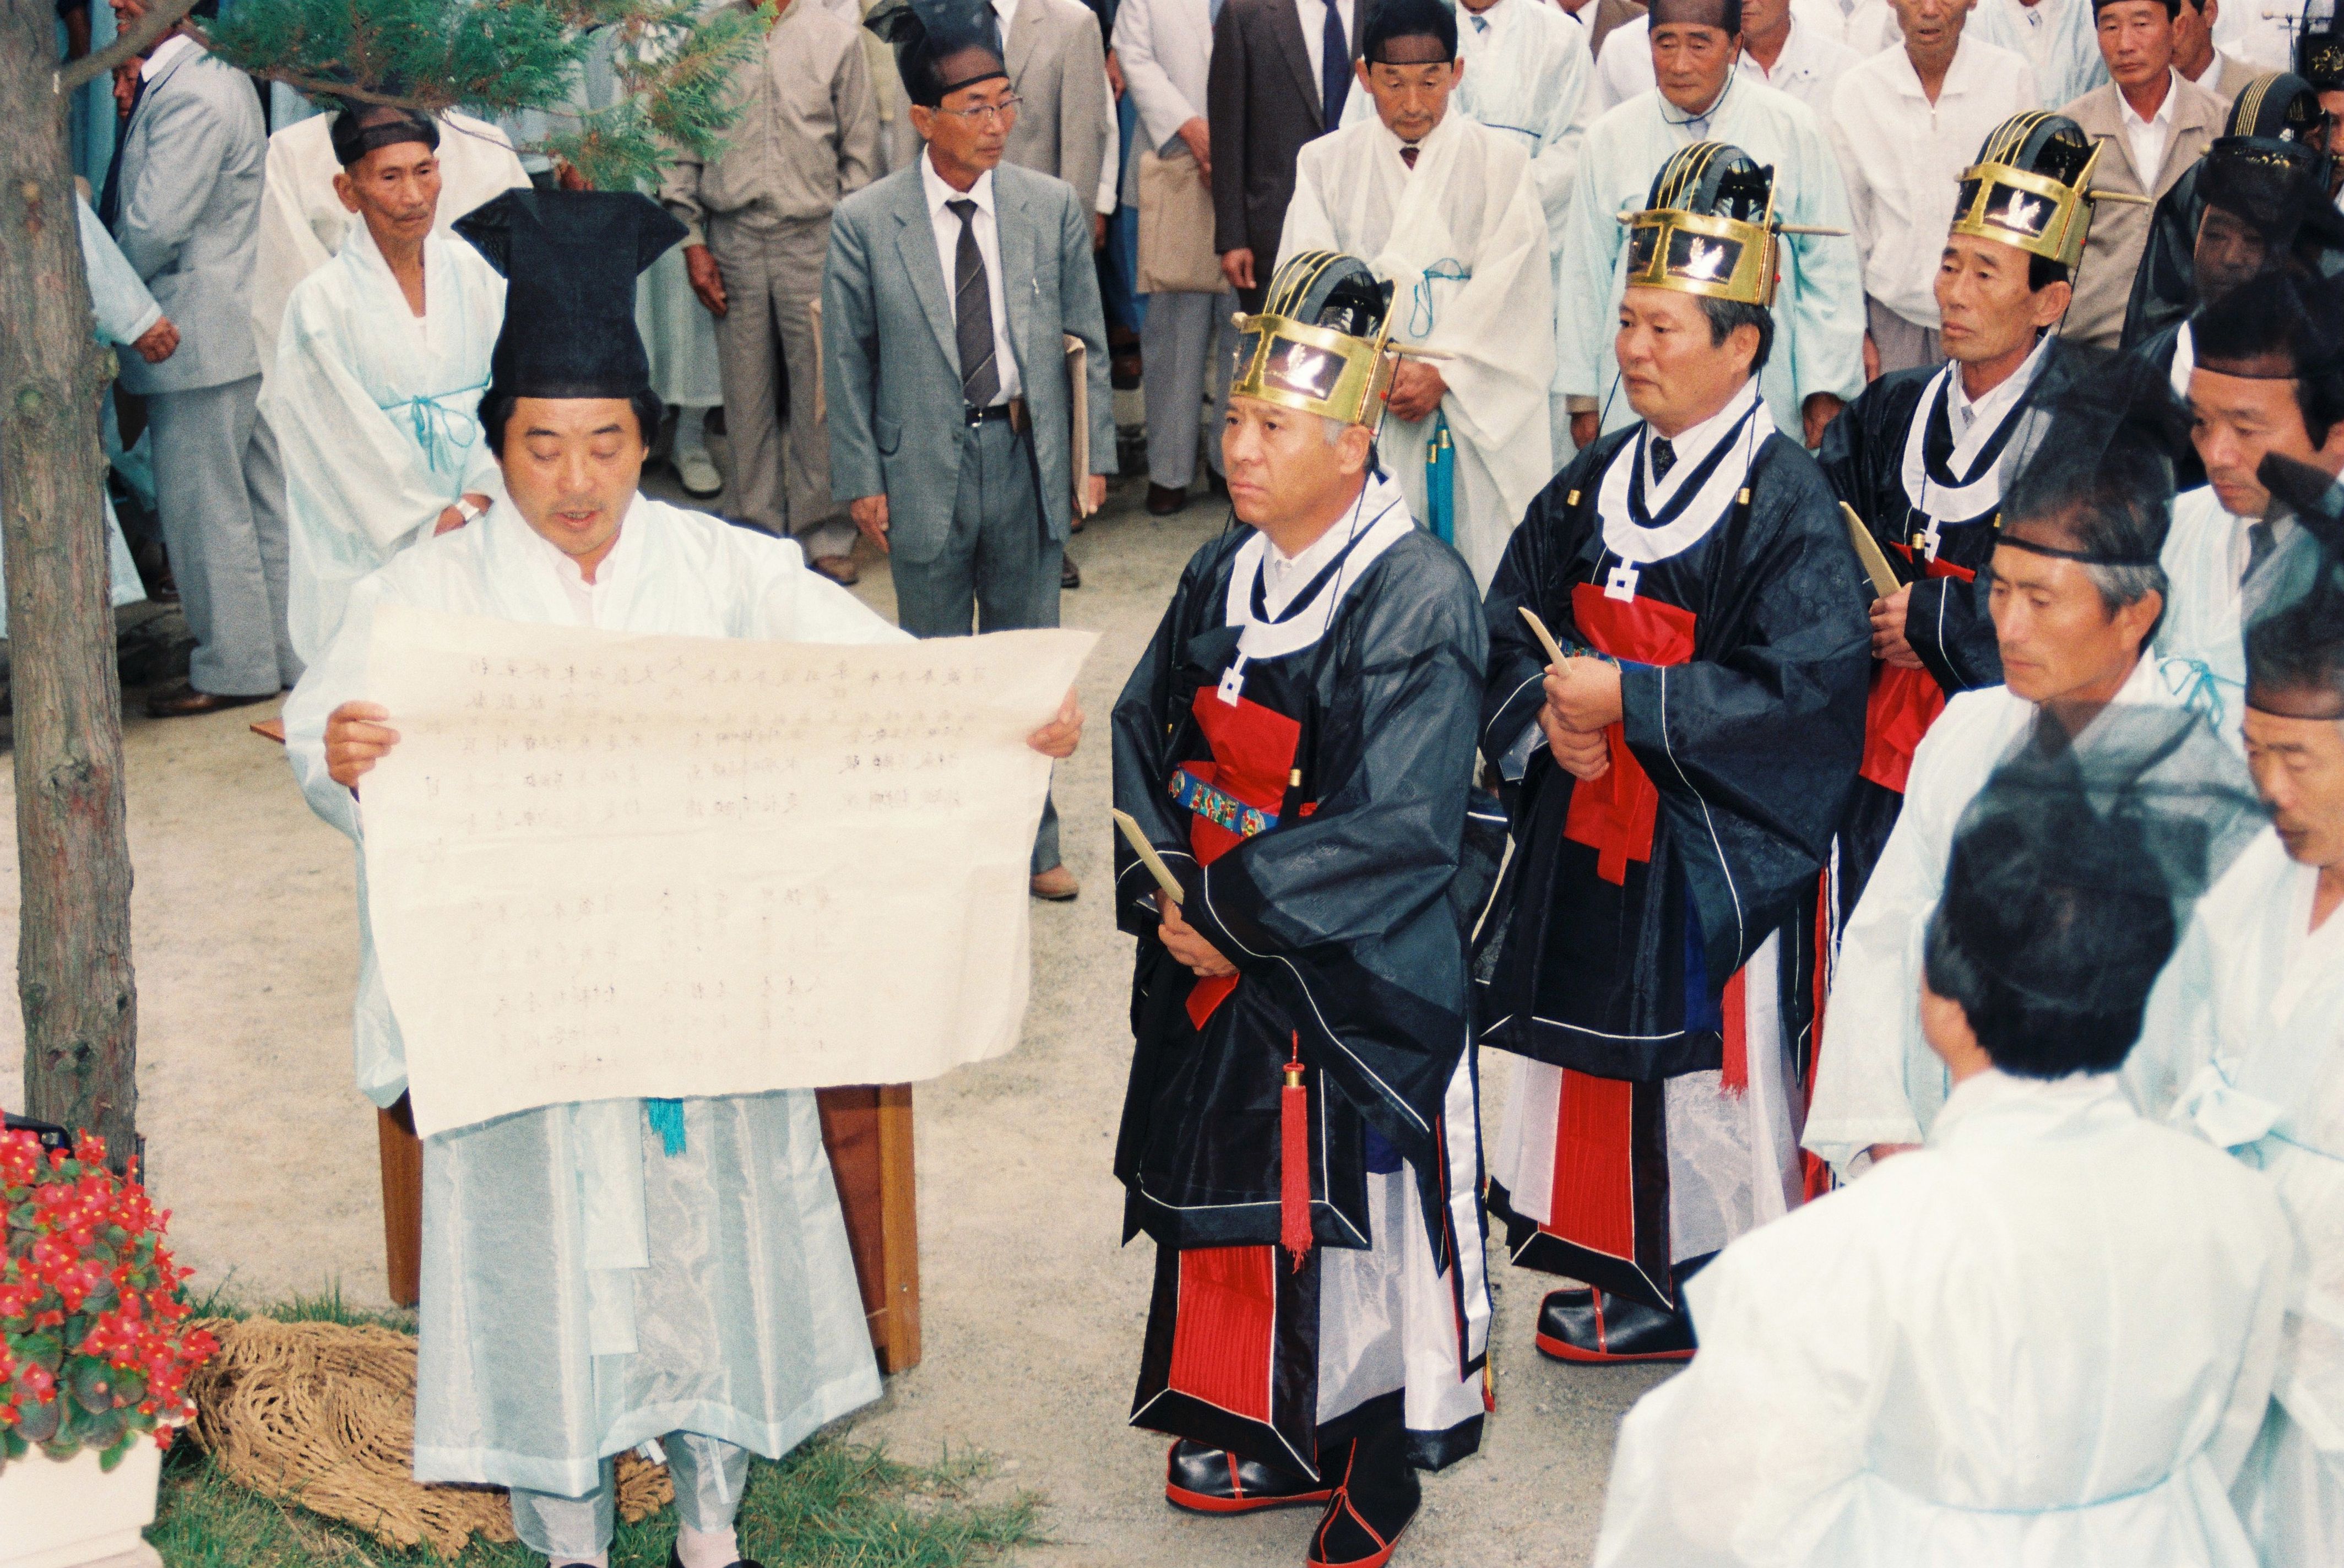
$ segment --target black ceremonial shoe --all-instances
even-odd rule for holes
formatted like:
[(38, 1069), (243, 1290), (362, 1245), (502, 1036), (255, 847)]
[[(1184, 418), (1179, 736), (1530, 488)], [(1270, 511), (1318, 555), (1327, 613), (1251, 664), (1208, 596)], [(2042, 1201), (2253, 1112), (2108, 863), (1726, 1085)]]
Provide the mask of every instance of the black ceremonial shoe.
[(1324, 1503), (1335, 1494), (1327, 1483), (1308, 1482), (1223, 1450), (1210, 1449), (1187, 1440), (1177, 1440), (1168, 1452), (1166, 1496), (1171, 1504), (1193, 1512), (1221, 1514), (1250, 1512), (1298, 1505)]
[[(682, 1568), (679, 1550), (672, 1545), (668, 1568)], [(731, 1564), (729, 1568), (762, 1568), (762, 1565), (751, 1560), (741, 1559)], [(571, 1568), (582, 1568), (582, 1565), (571, 1565)]]
[(1337, 1488), (1306, 1554), (1306, 1568), (1384, 1568), (1421, 1503), (1420, 1483), (1407, 1457), (1405, 1436), (1397, 1422), (1360, 1436), (1339, 1472)]
[(1695, 1347), (1691, 1320), (1682, 1310), (1665, 1311), (1612, 1294), (1581, 1289), (1553, 1291), (1544, 1299), (1534, 1340), (1537, 1349), (1550, 1357), (1581, 1364), (1614, 1364), (1692, 1359)]

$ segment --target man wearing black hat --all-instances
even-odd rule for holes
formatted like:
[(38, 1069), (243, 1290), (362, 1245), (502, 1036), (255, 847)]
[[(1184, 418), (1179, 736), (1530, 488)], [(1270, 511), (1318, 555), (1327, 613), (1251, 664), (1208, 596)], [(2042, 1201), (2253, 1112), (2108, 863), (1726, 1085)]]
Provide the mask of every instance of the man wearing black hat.
[[(2344, 20), (2332, 16), (2324, 24), (2306, 23), (2295, 44), (2294, 72), (2312, 86), (2332, 125), (2344, 125)], [(2330, 195), (2344, 207), (2344, 159), (2339, 159), (2331, 173)], [(2344, 150), (2333, 147), (2331, 132), (2331, 151)]]
[(395, 107), (354, 105), (331, 117), (338, 196), (358, 219), (334, 258), (294, 288), (262, 404), (278, 438), (287, 481), (289, 534), (288, 621), (293, 648), (305, 660), (318, 656), (331, 639), (352, 584), (409, 545), (482, 515), (502, 483), (476, 414), (504, 312), (506, 283), (473, 246), (438, 233), (440, 126), (430, 116)]
[(2061, 381), (2079, 354), (2052, 335), (2072, 296), (2069, 280), (2093, 213), (2085, 171), (2092, 151), (2078, 127), (2062, 116), (2032, 110), (2006, 120), (1989, 135), (1958, 183), (1959, 199), (1934, 280), (1949, 366), (1893, 372), (1873, 382), (1828, 430), (1818, 456), (1835, 494), (1871, 531), (1903, 585), (1874, 601), (1874, 667), (1862, 764), (1836, 843), (1831, 875), (1836, 922), (1851, 915), (1893, 827), (1915, 747), (1952, 693), (2000, 683), (2000, 661), (1977, 574), (1992, 555), (2005, 477), (2024, 459), (2036, 393)]
[[(1105, 329), (1090, 241), (1089, 194), (1002, 160), (1018, 104), (994, 40), (992, 12), (976, 0), (885, 0), (865, 24), (892, 43), (924, 151), (913, 164), (843, 199), (834, 213), (823, 297), (832, 488), (867, 538), (890, 555), (900, 623), (918, 636), (1057, 626), (1064, 548), (1077, 505), (1086, 513), (1101, 504), (1116, 450)], [(1031, 861), (1033, 895), (1056, 901), (1076, 897), (1079, 886), (1061, 861), (1056, 805), (1046, 804)], [(1070, 336), (1084, 344), (1085, 401), (1078, 402), (1065, 343)], [(1074, 472), (1075, 443), (1087, 436), (1088, 472)], [(1076, 408), (1086, 408), (1087, 432), (1073, 430)]]
[[(1636, 422), (1587, 447), (1540, 495), (1515, 532), (1485, 602), (1492, 643), (1480, 747), (1518, 787), (1508, 878), (1483, 923), (1475, 1009), (1480, 1041), (1521, 1057), (1490, 1163), (1490, 1199), (1517, 1263), (1585, 1282), (1546, 1298), (1535, 1341), (1548, 1354), (1580, 1364), (1686, 1358), (1693, 1347), (1680, 1286), (1727, 1241), (1799, 1202), (1803, 1189), (1793, 1127), (1813, 1006), (1817, 877), (1857, 766), (1868, 663), (1863, 578), (1825, 480), (1797, 440), (1775, 429), (1758, 386), (1774, 342), (1772, 299), (1781, 261), (1771, 172), (1734, 147), (1702, 142), (1663, 163), (1626, 234), (1615, 349)], [(1549, 652), (1524, 611), (1552, 631), (1562, 657)]]
[[(876, 1397), (880, 1388), (812, 1093), (793, 1092), (700, 1098), (561, 1104), (434, 1135), (424, 1142), (423, 1259), (414, 1457), (419, 1480), (509, 1487), (520, 1540), (555, 1563), (606, 1568), (612, 1516), (611, 1453), (660, 1439), (677, 1484), (679, 1568), (730, 1568), (743, 1558), (732, 1524), (753, 1453), (777, 1458), (817, 1427)], [(399, 741), (396, 716), (367, 699), (374, 612), (383, 604), (631, 632), (856, 643), (902, 636), (844, 589), (807, 569), (797, 545), (645, 498), (638, 479), (662, 411), (633, 319), (636, 275), (682, 234), (682, 224), (632, 193), (511, 191), (466, 217), (458, 230), (506, 275), (509, 302), (480, 417), (506, 491), (482, 519), (403, 551), (353, 589), (338, 633), (287, 704), (288, 754), (315, 811), (356, 838), (363, 777)], [(362, 949), (356, 1024), (359, 1087), (379, 1106), (395, 1103), (407, 1079), (401, 1039), (369, 945)], [(1070, 695), (1059, 720), (1031, 738), (1048, 755), (1068, 755), (1080, 730)]]
[(2168, 607), (2155, 636), (2157, 652), (2181, 663), (2222, 703), (2225, 733), (2238, 737), (2245, 678), (2244, 615), (2258, 589), (2258, 573), (2294, 527), (2285, 505), (2276, 505), (2260, 475), (2264, 459), (2273, 454), (2333, 475), (2344, 470), (2344, 298), (2334, 284), (2282, 273), (2233, 291), (2190, 319), (2194, 359), (2187, 384), (2192, 443), (2208, 482), (2177, 498), (2162, 561), (2171, 585)]

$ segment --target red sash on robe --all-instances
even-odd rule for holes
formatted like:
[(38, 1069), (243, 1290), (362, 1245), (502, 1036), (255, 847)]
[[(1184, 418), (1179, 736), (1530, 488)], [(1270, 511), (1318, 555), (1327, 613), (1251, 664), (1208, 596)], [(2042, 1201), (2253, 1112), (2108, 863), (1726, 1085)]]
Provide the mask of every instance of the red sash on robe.
[[(1281, 808), (1299, 743), (1300, 724), (1294, 719), (1241, 696), (1235, 705), (1221, 701), (1217, 688), (1199, 688), (1192, 702), (1192, 711), (1212, 753), (1211, 760), (1182, 764), (1187, 774), (1233, 800), (1275, 817)], [(1190, 847), (1200, 865), (1207, 865), (1244, 841), (1245, 836), (1202, 814), (1190, 814)], [(1236, 988), (1238, 976), (1198, 979), (1186, 1003), (1193, 1025), (1200, 1030), (1215, 1009)]]
[[(1867, 705), (1864, 749), (1859, 769), (1860, 777), (1899, 794), (1904, 792), (1916, 745), (1946, 704), (1943, 690), (1930, 672), (1879, 663), (1874, 669)], [(1939, 561), (1930, 561), (1925, 569), (1927, 576), (1972, 581), (1975, 572)], [(1897, 545), (1898, 550), (1910, 559), (1910, 548)]]
[[(1617, 722), (1605, 729), (1612, 766), (1600, 779), (1576, 781), (1566, 814), (1565, 838), (1598, 850), (1598, 875), (1615, 885), (1623, 885), (1627, 863), (1650, 861), (1660, 795), (1624, 740), (1624, 724)], [(1624, 601), (1610, 598), (1599, 585), (1582, 582), (1571, 590), (1574, 624), (1590, 645), (1618, 659), (1659, 666), (1683, 664), (1692, 656), (1696, 616), (1686, 609), (1644, 596)]]

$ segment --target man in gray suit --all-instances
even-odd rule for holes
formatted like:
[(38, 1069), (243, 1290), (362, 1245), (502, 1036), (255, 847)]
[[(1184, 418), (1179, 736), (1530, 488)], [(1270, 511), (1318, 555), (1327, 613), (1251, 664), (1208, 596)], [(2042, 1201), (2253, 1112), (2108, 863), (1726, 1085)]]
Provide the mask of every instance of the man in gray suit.
[[(102, 215), (123, 252), (182, 335), (179, 351), (158, 364), (126, 359), (120, 383), (146, 400), (160, 521), (189, 629), (196, 639), (187, 683), (151, 698), (146, 711), (155, 718), (197, 714), (268, 700), (290, 684), (301, 672), (288, 636), (285, 487), (274, 443), (258, 412), (259, 366), (248, 310), (268, 141), (253, 84), (179, 30), (157, 46), (147, 57), (102, 200)], [(145, 13), (146, 0), (111, 0), (125, 26)]]
[[(867, 25), (894, 44), (914, 126), (927, 149), (914, 164), (843, 199), (834, 214), (822, 296), (832, 487), (864, 534), (891, 555), (900, 624), (921, 636), (1058, 625), (1060, 566), (1076, 498), (1066, 336), (1084, 342), (1089, 471), (1080, 481), (1086, 511), (1101, 505), (1115, 451), (1104, 324), (1091, 249), (1090, 192), (1002, 162), (1019, 106), (980, 0), (881, 0)], [(1060, 860), (1056, 807), (1046, 804), (1030, 866), (1036, 897), (1071, 899), (1078, 885)]]
[[(1097, 16), (1078, 0), (990, 0), (1002, 37), (1010, 91), (1019, 98), (1018, 113), (1008, 131), (1003, 161), (1066, 180), (1082, 197), (1086, 215), (1090, 215), (1113, 123), (1103, 39)], [(1088, 217), (1095, 241), (1103, 235), (1103, 217)]]

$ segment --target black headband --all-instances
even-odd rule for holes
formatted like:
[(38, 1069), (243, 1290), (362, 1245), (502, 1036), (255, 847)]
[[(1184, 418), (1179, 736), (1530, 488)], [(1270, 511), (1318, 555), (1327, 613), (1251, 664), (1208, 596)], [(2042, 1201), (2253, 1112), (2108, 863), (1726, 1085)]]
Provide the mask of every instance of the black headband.
[(425, 114), (402, 107), (369, 105), (346, 109), (336, 115), (329, 128), (329, 140), (338, 165), (347, 170), (378, 148), (409, 142), (419, 143), (436, 152), (441, 137), (437, 121)]

